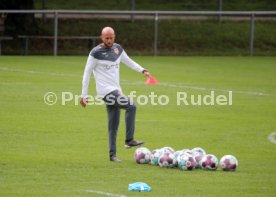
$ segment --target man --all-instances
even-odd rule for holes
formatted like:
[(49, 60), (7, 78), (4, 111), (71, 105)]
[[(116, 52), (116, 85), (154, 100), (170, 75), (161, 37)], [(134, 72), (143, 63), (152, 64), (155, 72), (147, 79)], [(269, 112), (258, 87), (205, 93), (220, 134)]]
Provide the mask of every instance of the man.
[(97, 94), (105, 101), (108, 115), (108, 131), (109, 151), (110, 161), (117, 162), (121, 162), (121, 160), (116, 157), (116, 140), (120, 117), (120, 109), (126, 110), (125, 116), (126, 126), (125, 148), (129, 148), (142, 145), (145, 142), (135, 141), (134, 138), (135, 120), (136, 108), (135, 104), (126, 96), (122, 94), (122, 91), (120, 85), (119, 74), (120, 62), (122, 62), (137, 72), (143, 73), (145, 77), (150, 77), (150, 73), (138, 64), (128, 57), (126, 53), (120, 45), (114, 42), (115, 40), (115, 31), (110, 27), (106, 27), (102, 29), (101, 36), (102, 43), (92, 49), (88, 57), (88, 58), (83, 77), (82, 86), (82, 97), (80, 103), (84, 108), (87, 104), (88, 89), (91, 73), (93, 72), (96, 83)]

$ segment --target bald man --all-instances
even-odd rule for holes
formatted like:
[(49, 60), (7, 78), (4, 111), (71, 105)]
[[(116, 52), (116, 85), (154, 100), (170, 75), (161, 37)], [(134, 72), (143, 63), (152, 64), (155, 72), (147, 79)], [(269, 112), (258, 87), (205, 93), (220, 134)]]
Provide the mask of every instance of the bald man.
[(126, 134), (125, 141), (125, 147), (129, 148), (142, 145), (144, 142), (134, 140), (136, 106), (127, 96), (123, 95), (120, 85), (119, 70), (121, 62), (136, 71), (142, 73), (146, 77), (150, 77), (150, 73), (145, 69), (128, 57), (128, 56), (124, 50), (119, 44), (115, 43), (115, 31), (110, 27), (106, 27), (102, 29), (101, 36), (102, 43), (92, 49), (88, 57), (84, 72), (82, 84), (82, 97), (80, 103), (84, 108), (87, 104), (88, 89), (91, 73), (93, 72), (96, 83), (96, 87), (97, 95), (101, 97), (105, 102), (108, 115), (108, 130), (109, 152), (110, 161), (117, 162), (122, 162), (116, 155), (116, 142), (117, 134), (120, 118), (120, 110), (125, 109)]

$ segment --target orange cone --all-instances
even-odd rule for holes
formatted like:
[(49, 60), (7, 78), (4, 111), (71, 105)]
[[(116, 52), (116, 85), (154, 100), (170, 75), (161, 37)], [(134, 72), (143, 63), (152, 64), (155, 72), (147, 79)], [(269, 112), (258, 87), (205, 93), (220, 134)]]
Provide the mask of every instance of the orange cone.
[(148, 77), (144, 83), (147, 84), (154, 84), (154, 85), (158, 84), (158, 82), (154, 76), (150, 76), (152, 77)]

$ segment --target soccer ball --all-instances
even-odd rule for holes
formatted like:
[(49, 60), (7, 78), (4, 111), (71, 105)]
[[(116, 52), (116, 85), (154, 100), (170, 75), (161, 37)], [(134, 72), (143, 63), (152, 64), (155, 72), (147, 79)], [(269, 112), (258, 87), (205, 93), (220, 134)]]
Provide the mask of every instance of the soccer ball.
[(182, 150), (177, 150), (179, 151), (175, 151), (174, 153), (176, 160), (178, 157), (178, 156), (184, 153)]
[(216, 170), (218, 166), (218, 160), (216, 156), (211, 154), (206, 154), (206, 156), (205, 154), (201, 160), (200, 159), (200, 164), (201, 168), (209, 170)]
[(196, 169), (200, 169), (201, 167), (200, 162), (204, 156), (206, 154), (204, 154), (200, 152), (193, 152), (193, 154), (192, 154), (196, 162), (196, 166), (195, 167)]
[(203, 149), (199, 147), (194, 148), (192, 149), (192, 153), (196, 153), (197, 152), (204, 154), (206, 154), (206, 151)]
[(146, 164), (150, 162), (150, 157), (151, 151), (148, 149), (144, 147), (141, 147), (137, 149), (136, 150), (134, 154), (134, 157), (135, 161), (139, 164)]
[(179, 151), (175, 151), (174, 154), (176, 161), (176, 167), (178, 164), (178, 159), (179, 155), (183, 154), (184, 152), (181, 150), (177, 150)]
[(150, 155), (150, 164), (154, 165), (158, 165), (158, 160), (161, 155), (161, 151), (158, 149), (156, 149), (152, 151)]
[(182, 149), (182, 152), (185, 153), (192, 154), (192, 151), (189, 149)]
[(175, 166), (176, 166), (176, 159), (173, 153), (164, 153), (159, 157), (158, 162), (159, 166), (162, 167), (171, 167), (171, 168)]
[(160, 149), (161, 151), (161, 153), (172, 153), (172, 155), (175, 151), (173, 148), (169, 147), (164, 147)]
[(193, 170), (195, 168), (196, 164), (196, 162), (194, 158), (191, 154), (185, 153), (183, 153), (179, 155), (177, 160), (178, 166), (179, 169), (184, 170)]
[(238, 166), (238, 161), (234, 156), (230, 155), (224, 155), (220, 160), (220, 166), (222, 170), (227, 171), (235, 171)]

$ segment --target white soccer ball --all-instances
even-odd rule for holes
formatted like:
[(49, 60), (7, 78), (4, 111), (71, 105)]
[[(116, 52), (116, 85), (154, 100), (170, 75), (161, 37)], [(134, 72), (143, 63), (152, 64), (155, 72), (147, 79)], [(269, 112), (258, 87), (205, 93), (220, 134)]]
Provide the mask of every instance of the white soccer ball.
[(178, 168), (182, 170), (193, 170), (195, 168), (196, 164), (196, 162), (193, 156), (194, 155), (192, 155), (188, 153), (183, 153), (179, 155), (177, 159)]
[(158, 160), (161, 155), (161, 153), (160, 149), (156, 149), (152, 151), (150, 155), (150, 164), (154, 165), (158, 165)]
[(204, 154), (206, 154), (206, 152), (203, 148), (199, 147), (196, 147), (192, 149), (192, 152), (193, 154), (197, 152)]
[(192, 150), (186, 148), (181, 150), (184, 154), (185, 153), (192, 155), (192, 153), (193, 155)]
[(159, 166), (162, 167), (171, 167), (169, 168), (175, 167), (177, 162), (176, 163), (176, 159), (173, 153), (164, 153), (159, 157), (158, 162)]
[(134, 153), (134, 158), (136, 162), (136, 163), (141, 164), (146, 164), (150, 162), (150, 158), (151, 152), (150, 150), (144, 147), (139, 147), (141, 148), (136, 149)]
[(175, 151), (174, 153), (176, 160), (180, 154), (185, 153), (181, 150), (177, 150), (179, 151)]
[(211, 154), (206, 154), (206, 156), (205, 154), (201, 160), (200, 159), (200, 164), (201, 168), (208, 170), (216, 170), (218, 166), (218, 160), (216, 156)]
[(172, 153), (172, 154), (176, 151), (171, 147), (166, 146), (166, 147), (161, 148), (160, 150), (162, 154), (165, 153)]
[(235, 171), (238, 166), (238, 160), (232, 155), (224, 155), (220, 160), (220, 166), (222, 170), (227, 171)]
[(184, 152), (181, 150), (177, 150), (179, 151), (175, 151), (174, 154), (176, 161), (176, 167), (178, 164), (178, 159), (179, 155), (183, 154)]
[(193, 152), (193, 154), (192, 154), (196, 162), (196, 164), (195, 168), (197, 169), (201, 169), (201, 167), (200, 163), (205, 154), (204, 154), (200, 152), (195, 152), (197, 151)]
[(186, 148), (181, 150), (182, 152), (191, 154), (193, 152), (189, 149)]

